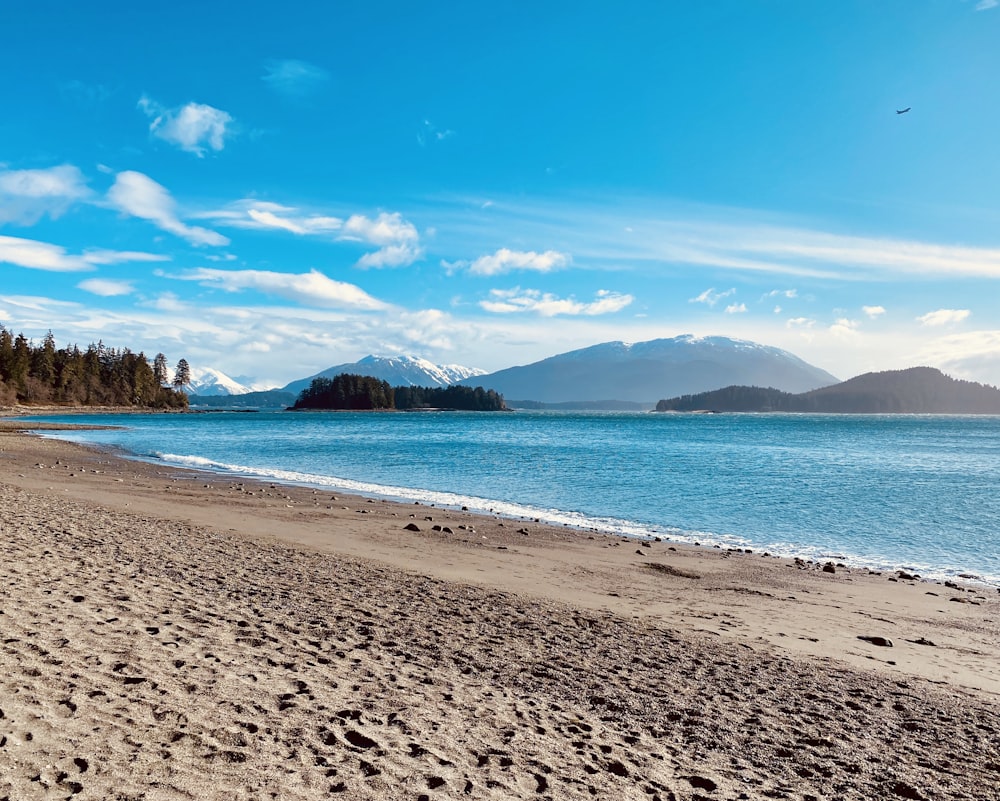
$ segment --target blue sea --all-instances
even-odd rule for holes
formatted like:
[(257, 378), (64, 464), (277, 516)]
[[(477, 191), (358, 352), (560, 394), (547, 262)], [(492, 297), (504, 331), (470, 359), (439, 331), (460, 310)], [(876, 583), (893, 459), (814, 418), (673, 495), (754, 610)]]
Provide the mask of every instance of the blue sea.
[(1000, 417), (805, 415), (697, 415), (634, 413), (521, 411), (504, 413), (234, 413), (71, 416), (65, 422), (119, 425), (123, 430), (58, 432), (60, 438), (113, 447), (144, 460), (403, 500), (414, 500), (638, 537), (651, 536), (885, 569), (904, 569), (938, 580), (966, 574), (1000, 586)]

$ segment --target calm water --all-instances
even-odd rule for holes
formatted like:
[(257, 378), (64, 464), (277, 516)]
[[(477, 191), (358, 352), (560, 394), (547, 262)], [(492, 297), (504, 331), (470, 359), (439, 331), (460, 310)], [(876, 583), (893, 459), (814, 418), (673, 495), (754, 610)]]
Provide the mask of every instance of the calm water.
[(413, 499), (635, 535), (653, 535), (815, 558), (830, 558), (883, 569), (904, 568), (938, 578), (969, 572), (1000, 585), (1000, 417), (764, 415), (665, 415), (634, 413), (284, 413), (66, 417), (66, 421), (123, 425), (127, 430), (59, 433), (62, 438), (115, 446), (141, 458), (404, 499)]

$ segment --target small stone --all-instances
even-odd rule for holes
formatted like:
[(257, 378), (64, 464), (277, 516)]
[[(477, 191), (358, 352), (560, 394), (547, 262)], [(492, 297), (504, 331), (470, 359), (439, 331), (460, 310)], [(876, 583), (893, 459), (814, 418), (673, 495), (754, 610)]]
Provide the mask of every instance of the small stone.
[(836, 568), (832, 562), (828, 562), (822, 566), (822, 571), (826, 573), (835, 574), (836, 572)]
[(413, 523), (410, 523), (404, 527), (404, 530), (418, 532), (421, 530), (417, 524)]
[(890, 639), (876, 635), (858, 635), (858, 639), (880, 647), (893, 647), (893, 643)]

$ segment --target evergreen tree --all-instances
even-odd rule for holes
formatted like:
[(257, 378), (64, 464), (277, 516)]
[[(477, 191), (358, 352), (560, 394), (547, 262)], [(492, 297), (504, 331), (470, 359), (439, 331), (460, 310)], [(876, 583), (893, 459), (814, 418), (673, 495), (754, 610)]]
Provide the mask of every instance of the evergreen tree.
[(180, 390), (191, 382), (190, 368), (186, 359), (182, 358), (177, 365), (172, 383), (176, 390)]
[(169, 379), (167, 357), (161, 352), (154, 357), (153, 370), (154, 376), (159, 385), (163, 386), (167, 384)]

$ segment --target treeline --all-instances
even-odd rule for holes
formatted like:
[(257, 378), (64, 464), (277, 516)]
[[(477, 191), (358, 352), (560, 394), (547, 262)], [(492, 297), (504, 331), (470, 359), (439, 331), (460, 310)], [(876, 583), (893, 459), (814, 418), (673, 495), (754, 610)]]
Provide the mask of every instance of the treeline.
[(292, 409), (361, 410), (407, 410), (425, 408), (442, 408), (473, 411), (499, 411), (505, 409), (503, 397), (492, 390), (485, 390), (481, 387), (452, 386), (441, 388), (402, 386), (393, 388), (387, 382), (373, 377), (350, 374), (341, 374), (331, 378), (318, 376), (298, 397)]
[(656, 411), (782, 412), (854, 414), (1000, 414), (1000, 391), (995, 387), (949, 377), (934, 368), (918, 367), (904, 370), (868, 373), (838, 384), (799, 394), (793, 394), (770, 388), (732, 386), (709, 392), (663, 400), (657, 404)]
[(398, 387), (394, 389), (396, 408), (402, 410), (426, 408), (443, 408), (472, 411), (501, 411), (506, 409), (504, 398), (494, 390), (486, 390), (482, 387), (471, 387), (455, 385), (442, 388), (434, 388), (410, 386)]
[(190, 379), (189, 367), (183, 358), (178, 364), (174, 378), (175, 389), (168, 386), (168, 371), (166, 357), (158, 353), (152, 364), (142, 352), (134, 353), (128, 349), (108, 348), (103, 343), (91, 344), (84, 350), (75, 345), (57, 349), (51, 330), (37, 346), (22, 334), (15, 336), (0, 324), (0, 405), (29, 404), (52, 404), (78, 406), (122, 406), (178, 409), (188, 407), (187, 395), (179, 389)]
[(377, 410), (394, 408), (393, 390), (387, 382), (372, 377), (349, 374), (340, 374), (332, 378), (324, 377), (314, 378), (309, 386), (301, 392), (292, 408), (297, 409)]

